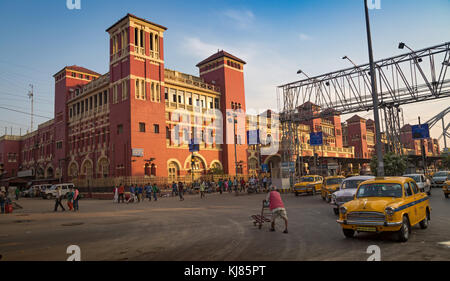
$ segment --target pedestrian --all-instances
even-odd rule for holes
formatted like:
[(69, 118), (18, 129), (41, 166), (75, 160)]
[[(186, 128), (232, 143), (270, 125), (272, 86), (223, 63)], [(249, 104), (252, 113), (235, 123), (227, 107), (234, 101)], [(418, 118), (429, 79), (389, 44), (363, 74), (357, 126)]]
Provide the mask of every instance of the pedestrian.
[(177, 196), (177, 185), (173, 180), (172, 187), (172, 197)]
[(228, 192), (231, 193), (232, 191), (232, 181), (230, 177), (227, 182), (228, 188)]
[(124, 197), (125, 189), (123, 184), (121, 183), (118, 189), (118, 202), (119, 204), (121, 199), (122, 201), (123, 204), (125, 199)]
[(148, 198), (149, 202), (151, 202), (152, 192), (152, 187), (150, 183), (147, 183), (146, 187), (145, 185), (146, 198)]
[(269, 208), (272, 213), (272, 216), (271, 231), (275, 231), (275, 220), (278, 218), (282, 218), (285, 222), (285, 228), (284, 233), (288, 233), (288, 222), (287, 213), (282, 200), (281, 197), (280, 193), (274, 188), (272, 188), (270, 192), (267, 195), (265, 201), (264, 199), (264, 203), (268, 202), (269, 204)]
[(181, 182), (179, 182), (178, 187), (178, 192), (180, 199), (180, 201), (184, 201), (183, 192), (184, 184)]
[(159, 190), (156, 183), (153, 185), (153, 189), (154, 201), (157, 201), (157, 194), (159, 191)]
[(200, 192), (201, 198), (204, 198), (205, 196), (205, 183), (203, 180), (202, 183), (200, 185)]
[(118, 188), (119, 187), (115, 186), (114, 191), (114, 196), (113, 203), (117, 203), (116, 202), (118, 203), (119, 196), (118, 192)]
[(0, 191), (0, 205), (1, 213), (4, 214), (5, 212), (5, 207), (6, 197), (4, 192), (2, 191)]
[(15, 192), (15, 196), (16, 200), (19, 200), (20, 193), (20, 189), (17, 187), (16, 186)]
[(234, 177), (233, 184), (234, 189), (237, 194), (238, 188), (238, 181), (236, 177)]
[(62, 209), (62, 211), (65, 211), (65, 209), (61, 203), (63, 195), (62, 197), (62, 191), (60, 186), (59, 186), (56, 191), (55, 205), (54, 212), (57, 212), (58, 207), (60, 206)]
[(142, 197), (143, 193), (143, 189), (142, 185), (139, 185), (138, 190), (138, 202), (141, 202), (143, 198)]
[(75, 187), (73, 198), (73, 207), (75, 212), (79, 211), (79, 203), (78, 203), (80, 198), (80, 194), (79, 190)]
[(241, 192), (243, 190), (244, 193), (246, 190), (245, 186), (246, 188), (246, 183), (244, 179), (245, 178), (241, 178), (241, 183), (240, 181), (241, 187)]
[(133, 185), (131, 185), (130, 188), (130, 196), (128, 200), (127, 199), (127, 204), (131, 201), (133, 201), (134, 204), (136, 202), (135, 195), (136, 197), (135, 193), (135, 189)]
[(267, 188), (267, 178), (265, 175), (262, 181), (263, 181), (264, 192), (266, 192)]
[(70, 188), (68, 193), (67, 194), (67, 203), (69, 211), (72, 211), (73, 209), (73, 204), (72, 199), (73, 201), (74, 194), (73, 190)]
[(222, 179), (219, 179), (218, 184), (218, 186), (220, 194), (222, 194), (223, 184), (223, 183)]

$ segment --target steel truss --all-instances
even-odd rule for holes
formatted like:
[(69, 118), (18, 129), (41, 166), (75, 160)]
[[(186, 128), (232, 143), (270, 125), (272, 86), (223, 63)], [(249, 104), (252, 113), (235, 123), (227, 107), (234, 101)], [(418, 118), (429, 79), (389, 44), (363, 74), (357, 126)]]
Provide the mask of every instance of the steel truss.
[[(279, 86), (277, 90), (278, 96), (278, 109), (283, 130), (282, 141), (285, 153), (284, 161), (291, 161), (295, 159), (294, 154), (299, 153), (295, 141), (297, 124), (313, 119), (326, 117), (337, 113), (347, 114), (373, 110), (373, 104), (370, 75), (370, 64), (365, 64), (336, 71)], [(402, 151), (399, 136), (403, 118), (399, 107), (403, 105), (439, 99), (450, 98), (450, 72), (448, 68), (450, 64), (450, 41), (439, 45), (384, 59), (375, 62), (378, 89), (379, 107), (384, 111), (385, 127), (385, 132), (392, 150), (398, 152)], [(308, 101), (320, 107), (322, 111), (312, 114), (303, 114), (299, 107)]]

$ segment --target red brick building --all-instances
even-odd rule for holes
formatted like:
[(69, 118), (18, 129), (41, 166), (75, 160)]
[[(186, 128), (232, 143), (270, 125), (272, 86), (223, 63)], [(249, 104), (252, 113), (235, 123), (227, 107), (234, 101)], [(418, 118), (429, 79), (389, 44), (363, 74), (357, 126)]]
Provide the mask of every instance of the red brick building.
[[(55, 116), (53, 120), (39, 126), (38, 130), (21, 137), (4, 136), (0, 141), (0, 165), (6, 173), (3, 178), (17, 177), (19, 172), (40, 179), (57, 179), (63, 181), (70, 181), (76, 178), (86, 179), (136, 177), (167, 177), (172, 180), (191, 175), (199, 176), (205, 174), (212, 168), (218, 168), (229, 174), (235, 174), (234, 130), (238, 139), (237, 151), (238, 173), (247, 175), (247, 146), (245, 142), (245, 116), (244, 61), (224, 51), (211, 55), (197, 65), (200, 75), (194, 76), (167, 69), (164, 65), (164, 36), (167, 28), (130, 14), (128, 14), (106, 30), (110, 38), (110, 49), (109, 73), (103, 74), (75, 65), (65, 67), (55, 74)], [(200, 151), (190, 154), (188, 144), (194, 137), (199, 144)]]

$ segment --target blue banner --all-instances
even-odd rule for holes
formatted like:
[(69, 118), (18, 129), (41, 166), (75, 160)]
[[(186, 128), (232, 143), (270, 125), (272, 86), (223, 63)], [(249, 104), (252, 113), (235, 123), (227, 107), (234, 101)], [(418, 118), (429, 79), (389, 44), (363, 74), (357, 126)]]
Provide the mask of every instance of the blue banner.
[(412, 135), (413, 139), (426, 139), (430, 138), (429, 125), (427, 124), (423, 124), (421, 125), (416, 125), (412, 126)]
[(310, 132), (310, 145), (313, 146), (319, 146), (323, 145), (323, 134), (322, 132), (318, 132), (316, 133), (312, 132), (311, 134)]

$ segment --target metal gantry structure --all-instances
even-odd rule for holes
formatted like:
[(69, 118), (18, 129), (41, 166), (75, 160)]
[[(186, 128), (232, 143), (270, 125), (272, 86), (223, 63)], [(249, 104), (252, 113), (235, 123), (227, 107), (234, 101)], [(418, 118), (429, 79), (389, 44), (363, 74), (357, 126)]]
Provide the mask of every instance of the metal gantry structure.
[[(277, 90), (278, 98), (278, 108), (282, 130), (283, 161), (289, 162), (297, 160), (299, 153), (299, 146), (296, 140), (298, 125), (312, 119), (329, 117), (337, 112), (341, 115), (373, 110), (373, 102), (369, 64), (364, 64), (345, 69), (332, 72), (279, 86)], [(397, 152), (401, 151), (400, 138), (400, 132), (403, 116), (400, 106), (440, 99), (450, 98), (450, 73), (448, 69), (450, 65), (450, 41), (442, 44), (380, 60), (375, 62), (377, 80), (379, 107), (384, 112), (385, 133), (392, 150)], [(321, 111), (311, 115), (303, 114), (299, 108), (308, 101), (320, 107)]]
[(446, 124), (445, 121), (445, 116), (449, 114), (450, 114), (450, 106), (443, 111), (432, 118), (427, 122), (426, 122), (429, 126), (430, 130), (433, 127), (440, 121), (442, 122), (443, 133), (439, 136), (438, 140), (440, 140), (443, 136), (444, 140), (444, 146), (447, 150), (447, 142), (446, 138), (450, 138), (450, 122)]

